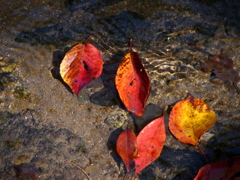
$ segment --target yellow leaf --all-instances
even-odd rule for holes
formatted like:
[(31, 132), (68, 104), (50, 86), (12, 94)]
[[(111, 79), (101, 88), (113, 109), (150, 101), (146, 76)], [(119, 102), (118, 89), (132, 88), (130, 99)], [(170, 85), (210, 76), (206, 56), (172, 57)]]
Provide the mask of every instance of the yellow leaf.
[(213, 125), (216, 121), (216, 115), (213, 110), (211, 110), (210, 106), (200, 99), (194, 98), (190, 93), (185, 100), (180, 101), (177, 103), (175, 105), (170, 113), (169, 128), (173, 135), (180, 141), (184, 143), (188, 143), (194, 145), (198, 145), (201, 135), (211, 127), (213, 126)]

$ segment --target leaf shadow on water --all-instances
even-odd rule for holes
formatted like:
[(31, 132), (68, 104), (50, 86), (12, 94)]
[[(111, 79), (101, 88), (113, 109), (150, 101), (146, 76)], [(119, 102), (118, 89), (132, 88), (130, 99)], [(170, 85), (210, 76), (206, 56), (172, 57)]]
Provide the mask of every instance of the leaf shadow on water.
[(154, 104), (151, 103), (149, 104), (145, 107), (145, 110), (142, 116), (138, 116), (133, 113), (130, 113), (131, 116), (134, 122), (135, 127), (137, 132), (137, 134), (149, 123), (153, 120), (157, 118), (162, 116), (163, 114), (163, 113), (162, 109), (158, 106)]
[(60, 81), (71, 94), (73, 94), (73, 93), (71, 89), (63, 80), (60, 74), (60, 65), (65, 55), (71, 48), (72, 47), (65, 47), (64, 51), (58, 50), (54, 52), (52, 58), (52, 62), (53, 68), (51, 70), (52, 77)]
[(204, 158), (199, 152), (186, 148), (182, 149), (178, 149), (167, 147), (165, 146), (160, 157), (156, 162), (157, 167), (166, 169), (170, 168), (172, 172), (168, 174), (169, 178), (166, 179), (179, 180), (183, 179), (186, 180), (192, 180), (195, 176), (198, 171), (199, 168), (205, 163), (205, 159)]
[(62, 47), (66, 46), (68, 41), (73, 38), (72, 36), (66, 33), (64, 33), (63, 28), (59, 27), (58, 24), (53, 24), (55, 25), (49, 25), (41, 27), (34, 29), (29, 29), (21, 32), (15, 37), (15, 41), (19, 43), (29, 43), (33, 46), (42, 45), (52, 45), (56, 47)]
[(95, 104), (102, 106), (107, 106), (118, 105), (120, 108), (125, 109), (125, 108), (122, 102), (121, 101), (115, 86), (115, 78), (118, 67), (124, 56), (124, 52), (120, 51), (119, 51), (115, 53), (115, 54), (111, 56), (109, 60), (104, 62), (103, 71), (100, 77), (104, 86), (105, 87), (101, 90), (92, 94), (89, 98), (92, 103)]
[(215, 125), (218, 130), (217, 131), (214, 135), (214, 136), (209, 139), (206, 145), (206, 151), (209, 156), (211, 160), (211, 162), (214, 162), (227, 159), (232, 159), (233, 157), (240, 156), (240, 133), (239, 131), (240, 125), (234, 124), (234, 123), (228, 127), (227, 127), (220, 123), (218, 123)]
[(195, 176), (197, 174), (198, 170), (204, 163), (204, 157), (199, 153), (186, 148), (184, 149), (179, 149), (171, 148), (168, 146), (164, 146), (163, 150), (161, 154), (158, 159), (157, 159), (152, 163), (144, 169), (142, 171), (139, 175), (139, 179), (142, 180), (154, 180), (158, 179), (177, 180), (192, 180)]
[(121, 158), (118, 154), (116, 150), (116, 147), (117, 139), (120, 134), (123, 130), (122, 128), (117, 128), (116, 130), (112, 131), (109, 137), (107, 142), (107, 146), (108, 150), (112, 151), (111, 152), (110, 154), (114, 160), (117, 164), (117, 165), (119, 168), (120, 170), (120, 164), (122, 163), (122, 159)]

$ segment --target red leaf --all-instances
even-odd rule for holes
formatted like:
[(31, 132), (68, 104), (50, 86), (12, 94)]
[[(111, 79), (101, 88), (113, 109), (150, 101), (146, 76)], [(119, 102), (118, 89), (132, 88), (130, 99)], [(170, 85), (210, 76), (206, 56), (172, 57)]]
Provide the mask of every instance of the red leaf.
[(66, 54), (60, 65), (60, 73), (65, 83), (67, 83), (72, 90), (76, 95), (78, 95), (82, 88), (87, 85), (89, 84), (95, 79), (101, 75), (102, 71), (103, 62), (102, 57), (100, 53), (97, 48), (96, 48), (91, 44), (85, 43), (87, 44), (79, 44), (70, 49)]
[(134, 160), (136, 168), (135, 174), (135, 178), (136, 178), (139, 172), (158, 158), (161, 152), (165, 142), (166, 136), (164, 121), (164, 116), (163, 116), (156, 119), (151, 122), (141, 130), (141, 131), (137, 137), (138, 151), (138, 155)]
[(199, 171), (197, 175), (194, 179), (195, 180), (217, 180), (221, 179), (226, 180), (230, 180), (233, 176), (239, 172), (240, 172), (240, 158), (235, 158), (233, 161), (229, 160), (220, 161), (218, 162), (209, 164), (202, 167)]
[(130, 166), (133, 162), (134, 155), (137, 149), (136, 142), (136, 136), (134, 132), (130, 129), (126, 129), (128, 130), (123, 131), (119, 136), (117, 140), (116, 148), (119, 155), (120, 155), (124, 162), (126, 167), (128, 173), (130, 170)]
[(127, 109), (128, 111), (132, 112), (138, 116), (142, 115), (144, 110), (146, 101), (148, 97), (150, 89), (150, 81), (148, 76), (136, 52), (129, 52), (124, 58), (117, 71), (115, 82), (117, 90), (119, 94), (120, 98)]

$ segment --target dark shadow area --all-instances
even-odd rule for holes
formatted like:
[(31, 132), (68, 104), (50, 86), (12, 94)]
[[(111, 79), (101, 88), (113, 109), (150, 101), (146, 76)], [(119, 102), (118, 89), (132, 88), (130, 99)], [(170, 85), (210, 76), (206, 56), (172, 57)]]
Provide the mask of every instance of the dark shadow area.
[(151, 164), (144, 169), (142, 171), (139, 175), (139, 179), (142, 180), (154, 180), (157, 178), (162, 177), (161, 172), (167, 171), (169, 172), (165, 179), (174, 180), (193, 180), (197, 173), (199, 168), (204, 165), (205, 161), (204, 157), (199, 153), (196, 151), (192, 151), (189, 149), (177, 149), (171, 148), (164, 146), (160, 157)]
[(65, 47), (64, 51), (58, 50), (54, 52), (52, 58), (52, 62), (53, 68), (51, 70), (52, 77), (60, 81), (71, 94), (73, 94), (72, 90), (71, 89), (63, 80), (60, 74), (60, 65), (65, 55), (72, 47)]
[(117, 103), (116, 97), (114, 96), (114, 92), (112, 91), (115, 91), (104, 87), (103, 89), (95, 93), (89, 97), (91, 102), (94, 104), (97, 104), (101, 106), (109, 106), (116, 105)]
[[(189, 149), (185, 148), (186, 149), (177, 149), (166, 147), (168, 148), (163, 148), (163, 150), (160, 159), (159, 157), (159, 162), (163, 164), (165, 164), (164, 162), (168, 163), (165, 168), (170, 165), (174, 170), (174, 174), (175, 172), (176, 174), (173, 178), (173, 180), (181, 179), (188, 180), (193, 180), (196, 175), (200, 167), (206, 163), (204, 156), (203, 156), (197, 151), (193, 151)], [(181, 156), (179, 159), (179, 154), (181, 154)]]
[[(226, 128), (220, 127), (223, 126), (219, 124), (215, 124), (218, 126), (222, 129), (217, 132), (213, 137), (209, 139), (205, 148), (206, 149), (205, 151), (211, 161), (208, 163), (216, 163), (221, 161), (228, 160), (229, 164), (229, 168), (230, 168), (232, 163), (233, 163), (234, 158), (239, 158), (240, 156), (240, 131), (239, 133), (240, 126), (236, 125), (235, 127)], [(235, 178), (236, 176), (236, 179), (240, 177), (240, 168), (231, 171), (233, 176), (231, 180)], [(226, 174), (231, 175), (230, 171), (226, 171)]]
[(208, 154), (211, 161), (212, 162), (216, 162), (222, 160), (228, 159), (232, 159), (234, 157), (240, 156), (240, 131), (239, 133), (240, 125), (235, 124), (234, 127), (225, 127), (222, 125), (218, 123), (214, 126), (216, 126), (221, 129), (217, 132), (215, 134), (212, 138), (209, 139), (205, 148), (206, 148), (206, 153)]
[(110, 135), (108, 139), (107, 146), (108, 150), (109, 150), (112, 152), (110, 153), (112, 157), (117, 164), (117, 165), (120, 169), (120, 164), (123, 163), (123, 162), (121, 158), (118, 154), (116, 150), (116, 147), (117, 139), (120, 134), (123, 130), (122, 128), (119, 128), (113, 131), (112, 132)]
[(73, 33), (65, 33), (63, 28), (58, 25), (49, 25), (47, 26), (46, 26), (34, 29), (30, 29), (25, 31), (23, 31), (16, 36), (15, 41), (21, 43), (29, 43), (34, 46), (39, 45), (52, 45), (56, 47), (62, 47), (66, 46), (69, 40), (73, 39), (72, 34)]
[(101, 77), (104, 87), (103, 89), (91, 95), (89, 98), (92, 103), (102, 106), (106, 106), (119, 105), (121, 109), (122, 108), (125, 109), (125, 108), (120, 99), (117, 91), (115, 85), (115, 78), (118, 67), (121, 62), (123, 57), (124, 57), (124, 52), (118, 51), (112, 56), (111, 56), (109, 60), (104, 62), (103, 71), (100, 77)]
[(239, 179), (240, 177), (240, 172), (239, 172), (233, 176), (232, 179)]
[(135, 126), (137, 133), (137, 134), (149, 123), (153, 120), (157, 118), (162, 116), (162, 109), (158, 106), (154, 104), (148, 104), (145, 108), (144, 112), (142, 116), (138, 116), (132, 113), (130, 113), (132, 118), (133, 118)]
[(151, 165), (148, 166), (150, 167), (145, 169), (148, 169), (147, 172), (144, 172), (144, 169), (143, 172), (139, 174), (139, 179), (142, 180), (156, 180), (156, 175), (151, 167), (153, 166)]
[[(90, 7), (89, 9), (88, 6), (90, 3), (93, 6), (105, 5), (105, 6), (108, 4), (102, 3), (100, 4), (98, 0), (91, 0), (85, 1), (83, 4), (82, 0), (64, 0), (64, 4), (67, 9), (72, 12), (74, 12), (80, 9), (87, 11), (91, 11)], [(100, 6), (99, 8), (101, 8)]]
[(53, 78), (57, 79), (62, 80), (60, 73), (60, 65), (65, 55), (65, 52), (63, 51), (58, 50), (54, 52), (52, 57), (52, 61), (53, 69), (52, 67), (51, 71)]
[(240, 17), (239, 8), (239, 2), (235, 1), (236, 2), (226, 1), (227, 6), (226, 12), (226, 20), (224, 25), (226, 33), (231, 36), (234, 37), (239, 37), (240, 35), (240, 26), (239, 21)]

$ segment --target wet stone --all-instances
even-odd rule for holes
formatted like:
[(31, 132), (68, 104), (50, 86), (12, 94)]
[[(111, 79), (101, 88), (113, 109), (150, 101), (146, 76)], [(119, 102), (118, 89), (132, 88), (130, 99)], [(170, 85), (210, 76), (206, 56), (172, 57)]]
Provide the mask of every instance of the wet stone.
[(11, 60), (7, 58), (1, 57), (0, 58), (0, 74), (3, 73), (12, 73), (15, 69), (17, 67), (16, 63), (11, 62)]
[(30, 98), (30, 92), (25, 89), (22, 87), (16, 87), (13, 93), (14, 97), (17, 98), (24, 100), (26, 100)]
[(125, 121), (129, 118), (128, 116), (128, 112), (119, 108), (115, 108), (115, 110), (108, 115), (104, 121), (110, 128), (115, 129), (122, 127)]

